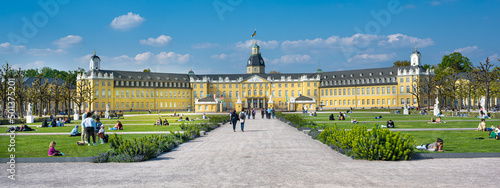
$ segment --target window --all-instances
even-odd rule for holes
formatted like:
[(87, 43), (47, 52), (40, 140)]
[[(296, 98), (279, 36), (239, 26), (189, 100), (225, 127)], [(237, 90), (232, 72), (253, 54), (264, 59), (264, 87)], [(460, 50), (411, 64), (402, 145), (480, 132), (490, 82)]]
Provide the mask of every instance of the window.
[(413, 98), (413, 104), (417, 104), (417, 99), (415, 98)]
[(385, 105), (385, 99), (382, 99), (382, 105)]
[(366, 88), (366, 92), (368, 96), (370, 93), (370, 89), (368, 88)]
[(406, 87), (406, 92), (409, 93), (410, 93), (410, 86), (408, 84)]
[(407, 98), (407, 100), (406, 104), (410, 104), (410, 98)]
[(350, 95), (351, 93), (351, 89), (349, 87), (347, 90), (347, 95)]
[(361, 94), (364, 95), (365, 93), (365, 88), (362, 88), (361, 90)]
[(343, 104), (345, 107), (346, 103), (344, 99), (343, 102), (342, 106)]
[(360, 93), (360, 89), (358, 87), (356, 90), (356, 94), (359, 95)]
[(334, 95), (337, 95), (337, 89), (334, 89)]
[(278, 96), (281, 97), (282, 95), (282, 93), (280, 89), (278, 92)]
[(410, 82), (410, 78), (408, 76), (406, 79), (407, 84), (408, 83)]
[(334, 105), (337, 106), (337, 100), (334, 100)]
[(381, 90), (381, 94), (385, 94), (385, 87), (382, 87)]
[(314, 89), (314, 96), (317, 96), (317, 89)]
[(239, 95), (239, 91), (236, 91), (235, 94), (237, 98)]
[(195, 98), (197, 97), (197, 91), (193, 91), (195, 92), (193, 93)]
[(256, 96), (257, 96), (257, 90), (253, 90), (253, 95)]
[(396, 94), (396, 87), (394, 85), (392, 88), (392, 94)]
[(311, 86), (310, 83), (307, 83), (307, 87), (310, 87)]
[(367, 105), (370, 105), (370, 100), (368, 98), (366, 101)]
[[(99, 97), (99, 90), (96, 89), (96, 97)], [(96, 106), (96, 108), (97, 108), (97, 107)]]
[(311, 96), (311, 92), (309, 88), (307, 91), (307, 96)]
[(372, 105), (375, 105), (375, 99), (372, 99)]
[(321, 96), (324, 96), (324, 90), (321, 90)]
[(380, 105), (380, 99), (377, 99), (377, 105)]
[(400, 93), (404, 93), (404, 86), (400, 86)]
[(401, 99), (401, 105), (405, 104), (404, 103), (404, 99), (402, 97)]
[(98, 102), (95, 103), (95, 108), (98, 108)]
[(371, 89), (371, 93), (374, 94), (375, 94), (375, 88), (373, 86)]
[[(333, 90), (332, 89), (330, 89), (330, 96), (332, 96), (333, 95)], [(327, 92), (328, 93), (328, 92)], [(328, 94), (327, 94), (328, 95)]]
[(126, 90), (126, 97), (129, 97), (129, 90)]
[(346, 95), (346, 89), (343, 89), (343, 94), (341, 95)]
[(394, 97), (393, 102), (393, 104), (396, 105), (396, 99)]
[(400, 83), (403, 83), (404, 81), (404, 79), (402, 78), (400, 78)]
[(361, 100), (358, 99), (358, 105), (361, 105)]
[(426, 106), (427, 102), (427, 98), (424, 99), (424, 103)]
[(317, 83), (314, 83), (314, 87), (317, 87)]
[(365, 105), (365, 99), (362, 99), (362, 105)]

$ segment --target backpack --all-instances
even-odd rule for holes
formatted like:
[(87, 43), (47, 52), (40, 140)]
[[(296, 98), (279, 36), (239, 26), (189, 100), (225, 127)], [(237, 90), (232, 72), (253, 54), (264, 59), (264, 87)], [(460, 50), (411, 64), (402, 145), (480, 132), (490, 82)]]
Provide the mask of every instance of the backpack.
[(105, 135), (103, 139), (104, 143), (108, 143), (108, 141), (109, 135)]
[(240, 119), (245, 119), (246, 117), (247, 116), (243, 113), (240, 114)]

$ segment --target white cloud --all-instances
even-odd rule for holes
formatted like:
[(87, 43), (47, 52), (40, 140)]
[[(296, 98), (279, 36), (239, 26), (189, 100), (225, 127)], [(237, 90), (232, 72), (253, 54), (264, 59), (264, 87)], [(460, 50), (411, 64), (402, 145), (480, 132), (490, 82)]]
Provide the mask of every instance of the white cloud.
[[(267, 49), (274, 49), (279, 46), (279, 42), (275, 40), (267, 41), (265, 41), (257, 40), (257, 46), (258, 44), (260, 48)], [(235, 45), (236, 49), (244, 50), (248, 50), (255, 44), (255, 40), (246, 40), (248, 41), (241, 42), (241, 41), (236, 43)]]
[(224, 53), (220, 53), (222, 54), (215, 54), (211, 56), (212, 59), (217, 60), (222, 60), (227, 59), (228, 55)]
[(61, 38), (53, 42), (53, 44), (58, 46), (60, 48), (66, 48), (74, 46), (83, 42), (83, 38), (81, 36), (73, 35), (68, 35), (68, 36)]
[(490, 56), (489, 57), (490, 62), (491, 61), (495, 61), (495, 64), (497, 60), (498, 62), (499, 56), (500, 55), (496, 53)]
[(67, 52), (62, 49), (57, 49), (55, 50), (47, 48), (48, 49), (29, 49), (27, 52), (28, 54), (36, 56), (41, 56), (56, 55), (67, 54), (65, 53)]
[(302, 48), (334, 48), (347, 47), (351, 47), (366, 46), (377, 40), (382, 38), (382, 36), (365, 34), (358, 34), (360, 33), (347, 37), (332, 36), (326, 39), (320, 38), (299, 40), (293, 41), (286, 40), (281, 43), (281, 47), (285, 49)]
[(151, 46), (158, 47), (166, 45), (170, 43), (172, 39), (170, 36), (161, 35), (156, 38), (149, 38), (146, 40), (144, 39), (139, 41), (139, 43), (143, 45), (147, 45)]
[(390, 53), (392, 54), (358, 54), (348, 60), (348, 62), (358, 62), (362, 63), (371, 62), (378, 62), (387, 61), (392, 59), (396, 57), (396, 54), (394, 53)]
[(422, 39), (415, 37), (408, 36), (403, 34), (397, 33), (398, 34), (387, 35), (386, 40), (382, 40), (378, 42), (379, 46), (401, 47), (408, 47), (415, 46), (415, 43), (417, 47), (425, 47), (434, 45), (434, 41), (432, 39), (428, 38)]
[(12, 45), (11, 43), (7, 42), (3, 43), (0, 43), (0, 54), (10, 54), (22, 52), (26, 50), (26, 47), (22, 45)]
[(143, 23), (146, 20), (138, 14), (135, 14), (131, 12), (128, 12), (128, 14), (119, 16), (114, 18), (110, 25), (112, 27), (115, 29), (120, 30), (127, 30), (131, 28), (136, 27)]
[[(269, 63), (274, 64), (280, 63), (281, 64), (288, 64), (299, 63), (297, 64), (308, 63), (311, 59), (312, 58), (308, 55), (292, 54), (288, 55), (281, 56), (279, 59), (276, 59), (268, 61)], [(266, 59), (265, 59), (266, 61), (268, 60)]]
[(174, 52), (162, 52), (157, 55), (156, 56), (157, 59), (159, 63), (164, 64), (173, 64), (177, 63), (178, 64), (182, 64), (188, 62), (191, 58), (192, 57), (188, 54), (178, 54)]
[(37, 60), (39, 61), (32, 62), (34, 63), (29, 63), (26, 65), (26, 69), (31, 69), (40, 68), (44, 66), (45, 64), (45, 62), (43, 61)]
[(152, 56), (155, 56), (150, 52), (144, 52), (146, 53), (137, 54), (134, 59), (137, 63), (141, 64), (148, 61)]
[(206, 43), (201, 43), (193, 44), (191, 47), (191, 48), (196, 49), (207, 49), (211, 48), (220, 47), (220, 44), (215, 43), (211, 43), (205, 42)]
[(478, 49), (478, 46), (467, 46), (467, 47), (456, 49), (452, 52), (468, 53), (475, 51), (479, 50)]

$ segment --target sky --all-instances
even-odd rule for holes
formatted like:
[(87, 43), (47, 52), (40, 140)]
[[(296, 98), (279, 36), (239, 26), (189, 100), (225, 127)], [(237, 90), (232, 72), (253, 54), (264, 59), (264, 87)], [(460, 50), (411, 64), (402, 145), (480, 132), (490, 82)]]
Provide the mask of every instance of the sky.
[[(149, 68), (154, 72), (185, 73), (192, 69), (196, 74), (246, 73), (246, 63), (250, 55), (252, 45), (256, 40), (266, 64), (266, 72), (277, 71), (284, 73), (313, 73), (320, 67), (324, 71), (333, 71), (388, 67), (398, 60), (410, 60), (410, 54), (416, 49), (422, 53), (422, 64), (439, 64), (443, 56), (455, 52), (460, 52), (475, 65), (489, 57), (498, 65), (500, 50), (500, 17), (497, 12), (500, 7), (500, 1), (427, 0), (319, 1), (300, 1), (286, 0), (266, 1), (262, 0), (146, 1), (103, 1), (49, 0), (23, 1), (4, 1), (0, 7), (0, 60), (3, 66), (6, 61), (15, 68), (26, 69), (48, 67), (60, 70), (75, 70), (79, 67), (89, 70), (89, 58), (95, 51), (101, 59), (101, 69), (139, 71)], [(251, 37), (255, 30), (257, 36)]]

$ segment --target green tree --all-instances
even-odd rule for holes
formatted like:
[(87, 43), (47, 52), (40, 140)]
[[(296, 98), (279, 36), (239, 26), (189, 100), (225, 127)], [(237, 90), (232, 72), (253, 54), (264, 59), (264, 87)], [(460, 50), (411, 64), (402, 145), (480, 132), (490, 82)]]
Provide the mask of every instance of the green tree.
[(404, 60), (402, 61), (399, 60), (393, 63), (393, 67), (408, 66), (412, 65), (411, 64), (411, 62), (407, 60)]
[(146, 68), (148, 69), (144, 69), (143, 72), (151, 72), (150, 68)]
[(441, 79), (451, 74), (454, 74), (462, 72), (468, 72), (472, 70), (472, 64), (468, 58), (464, 56), (459, 52), (453, 52), (452, 54), (446, 55), (443, 56), (441, 63), (438, 64), (438, 68), (436, 72), (437, 79)]
[(270, 71), (269, 74), (280, 74), (280, 72), (276, 71), (272, 70), (274, 71)]

